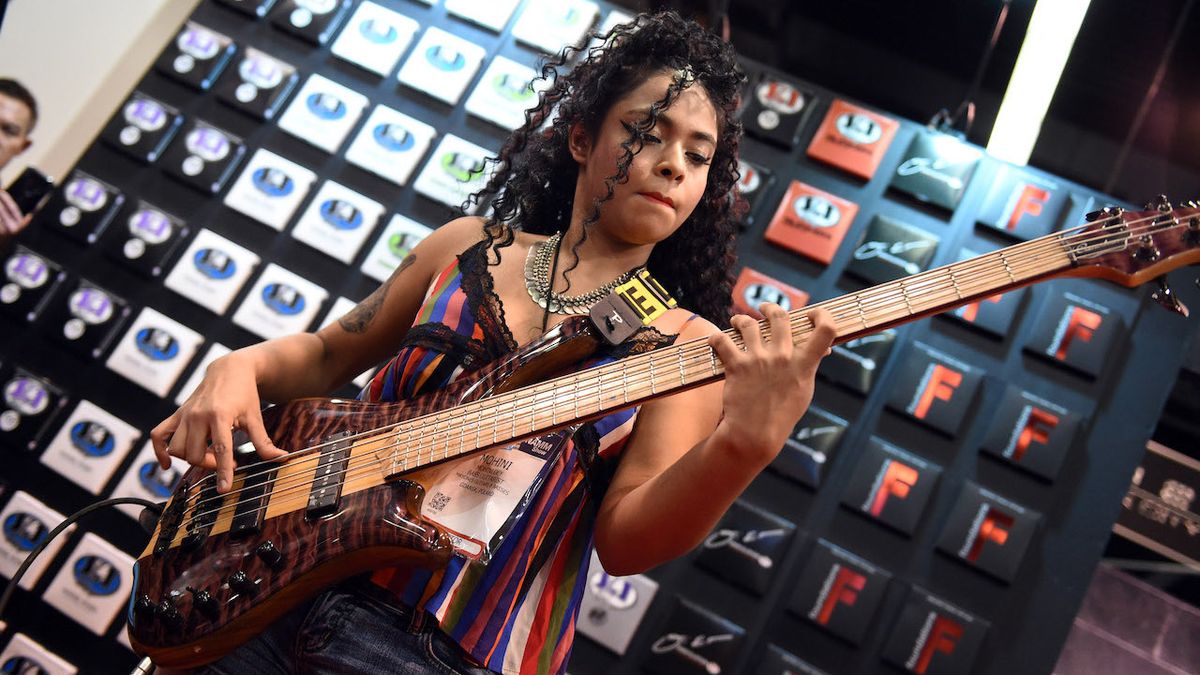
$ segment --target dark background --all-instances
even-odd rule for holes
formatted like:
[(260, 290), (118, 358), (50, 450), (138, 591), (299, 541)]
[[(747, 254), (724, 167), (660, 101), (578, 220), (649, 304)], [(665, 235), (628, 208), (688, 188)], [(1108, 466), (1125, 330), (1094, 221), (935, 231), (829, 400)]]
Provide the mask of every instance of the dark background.
[[(674, 8), (704, 19), (727, 10), (729, 39), (742, 55), (878, 108), (915, 121), (927, 121), (944, 108), (953, 115), (968, 98), (976, 104), (972, 124), (962, 114), (953, 125), (970, 143), (986, 146), (1037, 0), (928, 0), (901, 2), (882, 0), (616, 0), (631, 9)], [(1200, 198), (1200, 93), (1194, 85), (1200, 78), (1200, 12), (1195, 11), (1195, 0), (1091, 0), (1028, 164), (1139, 205), (1160, 192), (1176, 202)], [(1193, 344), (1152, 437), (1181, 452), (1200, 458), (1200, 344)], [(1200, 604), (1200, 580), (1189, 574), (1134, 572), (1140, 577), (1195, 605)], [(1139, 546), (1114, 537), (1105, 555), (1117, 559), (1162, 559)], [(1005, 5), (1008, 9), (991, 53), (988, 48)], [(1178, 275), (1187, 284), (1198, 275), (1191, 273)]]
[[(1194, 0), (1092, 0), (1028, 164), (1138, 204), (1161, 192), (1180, 200), (1200, 197), (1196, 188), (1200, 170), (1200, 112), (1194, 109), (1198, 94), (1192, 86), (1200, 69), (1200, 42), (1193, 37), (1200, 28), (1200, 13), (1193, 11)], [(942, 107), (954, 112), (966, 96), (980, 66), (1002, 6), (1002, 0), (928, 0), (901, 2), (890, 0), (678, 0), (622, 0), (618, 3), (634, 9), (671, 6), (707, 14), (710, 6), (727, 6), (731, 41), (742, 55), (905, 118), (926, 122)], [(1012, 0), (996, 46), (987, 63), (975, 101), (976, 115), (966, 140), (985, 147), (1023, 40), (1036, 0)], [(1165, 69), (1155, 96), (1150, 89), (1160, 67)], [(1135, 124), (1140, 107), (1150, 102), (1141, 124)], [(1118, 160), (1128, 144), (1128, 158)]]

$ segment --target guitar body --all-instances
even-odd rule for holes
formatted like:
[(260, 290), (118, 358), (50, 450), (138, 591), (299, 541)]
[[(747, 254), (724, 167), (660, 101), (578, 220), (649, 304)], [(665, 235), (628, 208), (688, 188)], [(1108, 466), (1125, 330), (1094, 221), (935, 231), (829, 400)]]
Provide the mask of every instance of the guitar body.
[[(187, 668), (206, 664), (233, 650), (299, 603), (342, 580), (372, 569), (394, 566), (429, 569), (444, 566), (453, 551), (448, 535), (420, 516), (424, 490), (409, 467), (382, 462), (379, 458), (397, 455), (393, 433), (371, 431), (394, 428), (409, 420), (495, 395), (569, 369), (598, 346), (586, 321), (569, 321), (535, 343), (436, 392), (411, 402), (378, 404), (334, 399), (301, 399), (270, 409), (263, 414), (268, 433), (276, 445), (292, 454), (286, 462), (260, 462), (255, 455), (236, 471), (233, 487), (225, 496), (216, 494), (214, 471), (193, 467), (182, 478), (146, 548), (134, 565), (134, 584), (128, 613), (130, 641), (136, 651), (149, 656), (158, 666)], [(418, 467), (438, 463), (435, 456)]]

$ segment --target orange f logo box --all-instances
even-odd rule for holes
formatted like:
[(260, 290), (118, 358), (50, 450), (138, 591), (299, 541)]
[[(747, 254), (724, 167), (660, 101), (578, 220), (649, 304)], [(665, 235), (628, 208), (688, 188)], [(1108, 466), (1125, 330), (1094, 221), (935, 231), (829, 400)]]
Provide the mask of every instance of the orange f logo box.
[(1065, 361), (1069, 350), (1074, 340), (1078, 339), (1084, 342), (1090, 342), (1095, 332), (1103, 322), (1102, 316), (1095, 312), (1073, 305), (1066, 317), (1065, 323), (1057, 333), (1058, 338), (1052, 346), (1050, 352), (1055, 358), (1061, 361)]
[(919, 651), (915, 663), (909, 666), (911, 670), (919, 675), (925, 673), (934, 655), (939, 652), (946, 654), (952, 654), (956, 644), (963, 634), (963, 627), (957, 622), (942, 616), (937, 616), (930, 629), (926, 640)]
[(872, 497), (868, 511), (871, 515), (879, 517), (890, 496), (895, 496), (900, 499), (906, 498), (919, 477), (919, 472), (911, 467), (893, 460), (888, 460), (882, 476), (877, 488)]
[(980, 307), (983, 302), (999, 303), (1002, 297), (1001, 293), (968, 304), (963, 306), (959, 314), (963, 320), (972, 323), (976, 321)]
[(925, 387), (921, 392), (915, 404), (910, 411), (912, 415), (918, 419), (925, 419), (935, 399), (949, 402), (953, 397), (956, 389), (962, 382), (963, 374), (940, 364), (935, 364), (931, 372), (926, 379)]
[(866, 577), (850, 569), (836, 564), (836, 571), (828, 592), (821, 601), (814, 620), (821, 625), (826, 626), (838, 604), (853, 605), (858, 597), (858, 593), (864, 589), (866, 584)]
[(1050, 199), (1050, 192), (1035, 185), (1018, 183), (1010, 201), (1009, 216), (1005, 228), (1010, 231), (1015, 230), (1020, 220), (1024, 215), (1037, 216), (1041, 214), (1045, 203)]
[(1057, 415), (1029, 405), (1023, 429), (1021, 430), (1011, 451), (1011, 456), (1014, 461), (1020, 461), (1034, 442), (1044, 445), (1049, 442), (1049, 433), (1057, 427), (1060, 419)]
[(1002, 547), (1008, 540), (1009, 532), (1015, 521), (1013, 517), (990, 507), (984, 507), (986, 511), (974, 540), (970, 546), (966, 559), (972, 562), (977, 561), (985, 545), (989, 542)]

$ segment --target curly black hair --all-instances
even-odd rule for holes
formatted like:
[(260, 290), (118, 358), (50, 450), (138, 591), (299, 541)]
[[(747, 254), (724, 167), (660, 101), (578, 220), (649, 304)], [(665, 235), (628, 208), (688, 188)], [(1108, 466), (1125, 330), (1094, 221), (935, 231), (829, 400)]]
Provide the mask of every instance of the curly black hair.
[[(647, 265), (653, 275), (685, 306), (721, 327), (728, 326), (732, 289), (736, 222), (744, 205), (735, 188), (739, 177), (737, 156), (743, 126), (736, 117), (745, 77), (730, 46), (703, 28), (671, 11), (637, 17), (633, 22), (616, 26), (605, 35), (592, 35), (597, 46), (581, 49), (567, 48), (542, 66), (540, 79), (551, 82), (534, 107), (525, 112), (526, 122), (507, 139), (497, 157), (489, 159), (494, 171), (486, 186), (468, 200), (468, 206), (494, 196), (484, 230), (498, 262), (499, 249), (513, 243), (513, 228), (542, 235), (565, 231), (570, 224), (578, 167), (567, 146), (570, 130), (577, 122), (594, 139), (611, 105), (653, 75), (666, 71), (673, 74), (673, 82), (623, 143), (616, 174), (606, 179), (607, 193), (594, 201), (592, 213), (584, 223), (584, 237), (590, 225), (598, 220), (602, 204), (612, 198), (615, 186), (628, 180), (628, 170), (634, 156), (641, 148), (643, 135), (655, 126), (659, 114), (670, 106), (685, 87), (700, 84), (717, 111), (718, 137), (704, 193), (689, 218), (671, 236), (655, 245)], [(567, 64), (578, 55), (586, 56), (565, 73)]]

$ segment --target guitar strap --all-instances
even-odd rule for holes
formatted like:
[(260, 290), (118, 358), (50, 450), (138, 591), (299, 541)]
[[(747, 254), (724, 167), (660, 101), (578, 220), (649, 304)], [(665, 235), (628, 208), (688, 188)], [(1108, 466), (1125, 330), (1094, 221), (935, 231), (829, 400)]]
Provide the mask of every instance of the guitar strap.
[[(620, 345), (637, 333), (639, 329), (650, 324), (669, 310), (677, 306), (677, 302), (670, 294), (644, 267), (626, 282), (618, 286), (607, 296), (593, 305), (589, 311), (592, 324), (610, 347)], [(598, 508), (599, 500), (606, 492), (611, 475), (601, 476), (595, 461), (599, 448), (599, 439), (592, 424), (582, 425), (574, 435), (577, 456), (582, 467), (587, 488), (594, 498), (591, 502), (593, 509)]]
[(636, 333), (640, 327), (649, 325), (668, 310), (677, 306), (677, 302), (655, 278), (643, 267), (626, 282), (616, 287), (609, 295), (592, 306), (589, 313), (593, 325), (611, 346), (620, 344)]

